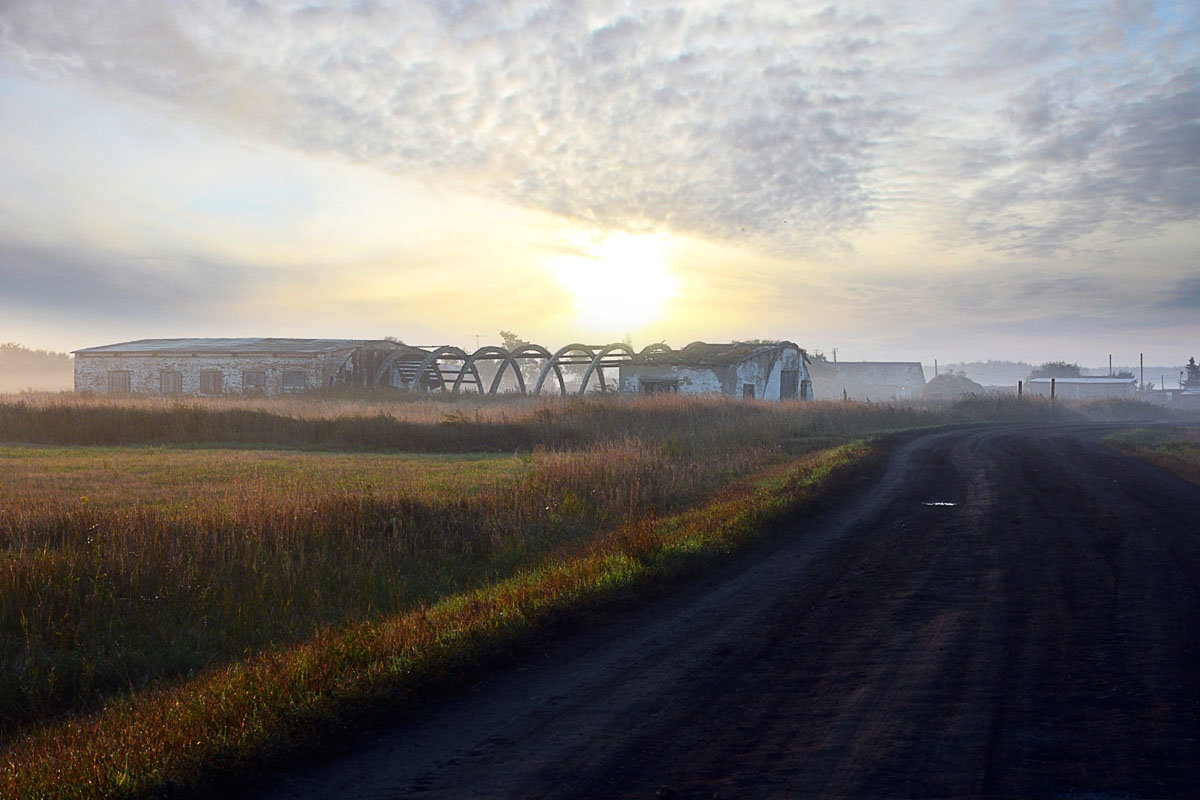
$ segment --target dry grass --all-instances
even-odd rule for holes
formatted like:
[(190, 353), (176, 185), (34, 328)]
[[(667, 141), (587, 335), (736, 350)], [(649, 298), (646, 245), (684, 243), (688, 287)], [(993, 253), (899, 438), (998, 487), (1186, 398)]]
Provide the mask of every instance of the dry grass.
[(307, 399), (170, 403), (155, 399), (111, 400), (50, 395), (0, 402), (0, 441), (39, 443), (0, 447), (0, 738), (7, 747), (0, 795), (93, 797), (146, 792), (294, 747), (313, 729), (334, 724), (366, 698), (412, 696), (426, 685), (480, 666), (479, 659), (539, 630), (559, 613), (725, 551), (772, 520), (804, 507), (870, 449), (840, 445), (854, 436), (957, 422), (1079, 419), (1088, 409), (1000, 398), (924, 408), (844, 403), (743, 403), (710, 397), (512, 399), (496, 404)]
[(815, 501), (872, 450), (861, 444), (814, 453), (725, 491), (700, 508), (654, 521), (645, 519), (620, 526), (561, 557), (488, 586), (400, 614), (328, 629), (302, 643), (275, 649), (232, 664), (203, 671), (184, 684), (146, 688), (114, 699), (94, 714), (32, 728), (10, 744), (0, 782), (5, 798), (146, 796), (170, 787), (204, 786), (215, 773), (251, 769), (257, 759), (307, 746), (314, 730), (337, 729), (363, 707), (399, 708), (426, 688), (446, 682), (562, 620), (563, 615), (586, 608), (615, 593), (628, 592), (659, 576), (677, 574), (721, 555), (769, 525)]

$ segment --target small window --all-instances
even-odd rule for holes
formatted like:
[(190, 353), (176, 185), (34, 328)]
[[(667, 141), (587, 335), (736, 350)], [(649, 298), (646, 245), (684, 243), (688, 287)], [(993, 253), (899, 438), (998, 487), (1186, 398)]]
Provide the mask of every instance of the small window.
[(243, 372), (242, 387), (244, 392), (249, 393), (261, 393), (265, 392), (266, 386), (266, 372), (261, 370), (248, 370)]
[(160, 374), (160, 392), (163, 394), (178, 394), (182, 392), (182, 374), (177, 371), (162, 371)]
[(755, 389), (754, 384), (748, 383), (743, 384), (743, 399), (755, 399)]
[(122, 393), (129, 393), (131, 390), (131, 372), (126, 370), (108, 371), (108, 387), (109, 393), (117, 394)]
[(304, 392), (307, 388), (307, 373), (300, 371), (285, 371), (282, 375), (282, 388), (285, 393), (299, 393)]
[(223, 376), (221, 372), (217, 371), (205, 371), (200, 373), (200, 392), (203, 394), (219, 394), (223, 392)]
[(640, 381), (642, 393), (646, 394), (669, 393), (678, 393), (679, 381), (674, 381), (659, 380), (655, 381)]

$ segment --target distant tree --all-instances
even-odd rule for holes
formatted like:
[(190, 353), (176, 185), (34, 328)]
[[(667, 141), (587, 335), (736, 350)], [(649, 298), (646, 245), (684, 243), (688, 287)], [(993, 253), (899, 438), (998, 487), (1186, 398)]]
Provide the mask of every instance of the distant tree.
[(1200, 389), (1200, 365), (1197, 365), (1195, 357), (1190, 357), (1185, 369), (1187, 374), (1184, 384), (1185, 388), (1192, 389)]
[(1081, 367), (1077, 364), (1060, 361), (1047, 362), (1035, 369), (1030, 374), (1029, 378), (1069, 378), (1080, 377), (1081, 373)]
[(73, 384), (73, 359), (69, 354), (30, 348), (15, 342), (0, 343), (0, 391), (18, 391), (27, 389), (42, 390), (62, 390), (71, 388)]
[[(533, 359), (518, 359), (527, 391), (532, 391), (536, 382), (540, 367), (537, 361)], [(522, 347), (533, 344), (511, 331), (500, 330), (499, 334), (502, 340), (504, 348), (511, 353)]]
[(822, 351), (816, 350), (808, 353), (809, 361), (812, 363), (829, 363), (829, 361)]
[(1120, 370), (1114, 373), (1113, 377), (1131, 379), (1136, 377), (1133, 372), (1126, 370)]

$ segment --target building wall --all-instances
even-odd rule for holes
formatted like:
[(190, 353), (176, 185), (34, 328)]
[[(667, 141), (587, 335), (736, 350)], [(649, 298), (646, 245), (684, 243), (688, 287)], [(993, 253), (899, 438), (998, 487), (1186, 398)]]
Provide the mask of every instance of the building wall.
[(746, 384), (753, 385), (755, 399), (779, 400), (781, 377), (783, 370), (798, 370), (801, 391), (807, 391), (801, 399), (812, 400), (812, 381), (799, 351), (789, 349), (761, 354), (727, 366), (652, 365), (623, 363), (620, 367), (619, 391), (631, 394), (642, 393), (644, 383), (670, 381), (678, 382), (678, 392), (682, 394), (719, 394), (741, 398)]
[(303, 372), (306, 376), (306, 389), (312, 389), (329, 385), (348, 354), (224, 355), (193, 355), (169, 353), (146, 355), (95, 353), (77, 353), (75, 360), (75, 389), (79, 392), (110, 393), (109, 372), (127, 370), (130, 374), (130, 392), (136, 394), (160, 394), (160, 373), (165, 371), (180, 372), (182, 379), (182, 395), (201, 395), (201, 372), (218, 371), (222, 374), (223, 394), (243, 394), (243, 374), (247, 371), (262, 371), (266, 373), (265, 393), (269, 395), (283, 394), (283, 372)]
[[(1109, 383), (1104, 384), (1098, 383), (1093, 384), (1063, 383), (1056, 382), (1054, 391), (1056, 398), (1067, 399), (1093, 399), (1107, 397), (1132, 397), (1137, 395), (1136, 385), (1132, 382), (1115, 384)], [(1028, 391), (1032, 394), (1049, 397), (1051, 391), (1049, 382), (1030, 381), (1028, 385)]]
[(716, 370), (703, 367), (693, 367), (677, 365), (631, 365), (621, 364), (620, 369), (619, 385), (622, 392), (633, 394), (641, 393), (645, 382), (678, 382), (678, 392), (684, 394), (723, 394), (723, 382)]

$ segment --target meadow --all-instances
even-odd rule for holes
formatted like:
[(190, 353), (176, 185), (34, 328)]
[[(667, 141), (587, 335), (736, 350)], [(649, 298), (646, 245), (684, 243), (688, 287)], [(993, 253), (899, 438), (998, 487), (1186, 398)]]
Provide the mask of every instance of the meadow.
[(1150, 461), (1173, 471), (1195, 483), (1200, 483), (1200, 428), (1180, 426), (1161, 426), (1150, 428), (1135, 428), (1110, 435), (1104, 439), (1105, 443), (1128, 454)]
[(525, 399), (493, 403), (328, 398), (187, 403), (45, 395), (0, 400), (0, 509), (0, 746), (6, 748), (0, 790), (4, 797), (152, 795), (167, 786), (196, 787), (220, 770), (246, 770), (273, 753), (293, 752), (368, 706), (404, 706), (429, 686), (462, 681), (493, 657), (558, 624), (572, 611), (691, 570), (838, 493), (883, 453), (880, 435), (927, 426), (984, 421), (1043, 421), (1147, 415), (1148, 407), (1114, 404), (1080, 407), (992, 398), (926, 407), (836, 403), (747, 404), (715, 398)]

